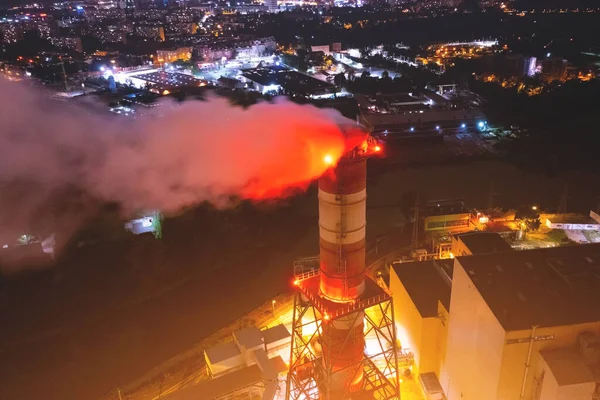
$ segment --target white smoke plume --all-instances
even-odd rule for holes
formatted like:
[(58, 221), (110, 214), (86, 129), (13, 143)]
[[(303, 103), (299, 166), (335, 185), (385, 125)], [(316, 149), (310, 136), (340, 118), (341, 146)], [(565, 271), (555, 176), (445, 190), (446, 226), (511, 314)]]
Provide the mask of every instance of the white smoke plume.
[(159, 115), (117, 118), (98, 113), (77, 105), (77, 101), (62, 102), (49, 99), (48, 94), (20, 83), (0, 82), (0, 222), (1, 236), (12, 235), (24, 226), (29, 226), (45, 201), (67, 187), (73, 187), (104, 201), (119, 203), (126, 212), (151, 209), (174, 213), (204, 201), (221, 202), (229, 196), (257, 199), (278, 197), (289, 187), (305, 187), (307, 183), (321, 175), (329, 166), (322, 162), (327, 154), (337, 160), (345, 149), (345, 138), (337, 125), (345, 119), (336, 111), (295, 104), (284, 99), (256, 104), (246, 109), (231, 106), (226, 99), (212, 97), (205, 101), (187, 101), (178, 105), (172, 103), (159, 106)]

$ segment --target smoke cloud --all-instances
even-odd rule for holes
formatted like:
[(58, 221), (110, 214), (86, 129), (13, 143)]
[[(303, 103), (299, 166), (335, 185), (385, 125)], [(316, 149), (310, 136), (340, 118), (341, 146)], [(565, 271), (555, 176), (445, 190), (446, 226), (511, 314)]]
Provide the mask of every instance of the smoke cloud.
[(204, 201), (223, 205), (230, 196), (259, 200), (276, 198), (284, 195), (291, 188), (303, 189), (329, 167), (324, 161), (325, 155), (336, 161), (348, 146), (348, 137), (339, 128), (340, 123), (351, 123), (335, 111), (295, 104), (285, 99), (277, 99), (272, 103), (260, 103), (246, 109), (231, 106), (226, 99), (212, 97), (205, 101), (162, 104), (153, 115), (120, 118), (107, 116), (80, 105), (75, 101), (65, 102), (50, 100), (48, 94), (18, 83), (0, 82), (0, 225), (5, 232), (13, 226), (31, 226), (31, 219), (48, 199), (68, 187), (75, 188), (103, 201), (119, 203), (126, 212), (155, 209), (172, 214)]

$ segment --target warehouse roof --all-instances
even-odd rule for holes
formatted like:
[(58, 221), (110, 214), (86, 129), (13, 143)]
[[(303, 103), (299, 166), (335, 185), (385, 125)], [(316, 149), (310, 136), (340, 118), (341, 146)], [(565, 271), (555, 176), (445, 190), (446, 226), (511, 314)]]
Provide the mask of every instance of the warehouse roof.
[(453, 260), (448, 259), (446, 260), (434, 260), (393, 264), (393, 269), (415, 305), (420, 314), (423, 318), (434, 317), (438, 315), (438, 300), (449, 312), (450, 306), (451, 283), (448, 278), (452, 278), (452, 268)]
[(456, 235), (457, 239), (463, 242), (473, 255), (504, 252), (513, 250), (510, 246), (498, 233), (492, 232), (468, 232)]
[(542, 327), (571, 325), (588, 322), (600, 321), (600, 308), (596, 306), (600, 301), (600, 244), (588, 244), (584, 245), (499, 253), (458, 257), (457, 261), (463, 267), (489, 307), (506, 331), (529, 329), (533, 324)]

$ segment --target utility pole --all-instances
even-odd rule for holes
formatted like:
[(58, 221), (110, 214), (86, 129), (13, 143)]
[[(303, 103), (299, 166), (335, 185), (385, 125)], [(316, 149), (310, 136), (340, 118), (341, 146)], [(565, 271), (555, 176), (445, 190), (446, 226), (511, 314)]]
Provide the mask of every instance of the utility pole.
[(65, 92), (68, 92), (68, 87), (66, 70), (65, 69), (64, 62), (62, 58), (62, 56), (59, 56), (60, 63), (64, 80)]
[(415, 250), (418, 248), (419, 240), (418, 234), (419, 228), (419, 194), (417, 191), (416, 198), (414, 208), (414, 212), (413, 216), (414, 216), (413, 230), (412, 245), (412, 249)]
[(568, 189), (568, 186), (569, 185), (565, 184), (564, 190), (562, 195), (561, 196), (558, 211), (559, 214), (566, 214), (567, 210)]
[(494, 206), (494, 198), (498, 193), (495, 192), (495, 190), (494, 181), (490, 181), (489, 189), (488, 196), (489, 194), (488, 201), (488, 214), (492, 215), (491, 214)]

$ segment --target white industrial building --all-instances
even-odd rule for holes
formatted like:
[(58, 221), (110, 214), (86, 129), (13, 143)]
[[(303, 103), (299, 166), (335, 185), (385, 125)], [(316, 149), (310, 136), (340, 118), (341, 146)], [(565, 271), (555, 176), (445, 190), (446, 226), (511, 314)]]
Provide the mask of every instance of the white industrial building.
[(207, 367), (207, 371), (211, 378), (189, 387), (180, 390), (165, 398), (165, 400), (220, 399), (260, 398), (264, 400), (270, 400), (284, 398), (286, 378), (290, 353), (290, 333), (284, 325), (278, 325), (272, 328), (261, 330), (255, 327), (249, 327), (233, 332), (233, 340), (219, 344), (206, 350), (204, 355)]
[(596, 213), (590, 210), (590, 215), (589, 217), (573, 214), (566, 214), (560, 215), (560, 214), (548, 216), (545, 223), (548, 228), (553, 229), (569, 230), (590, 231), (600, 231), (600, 216)]

